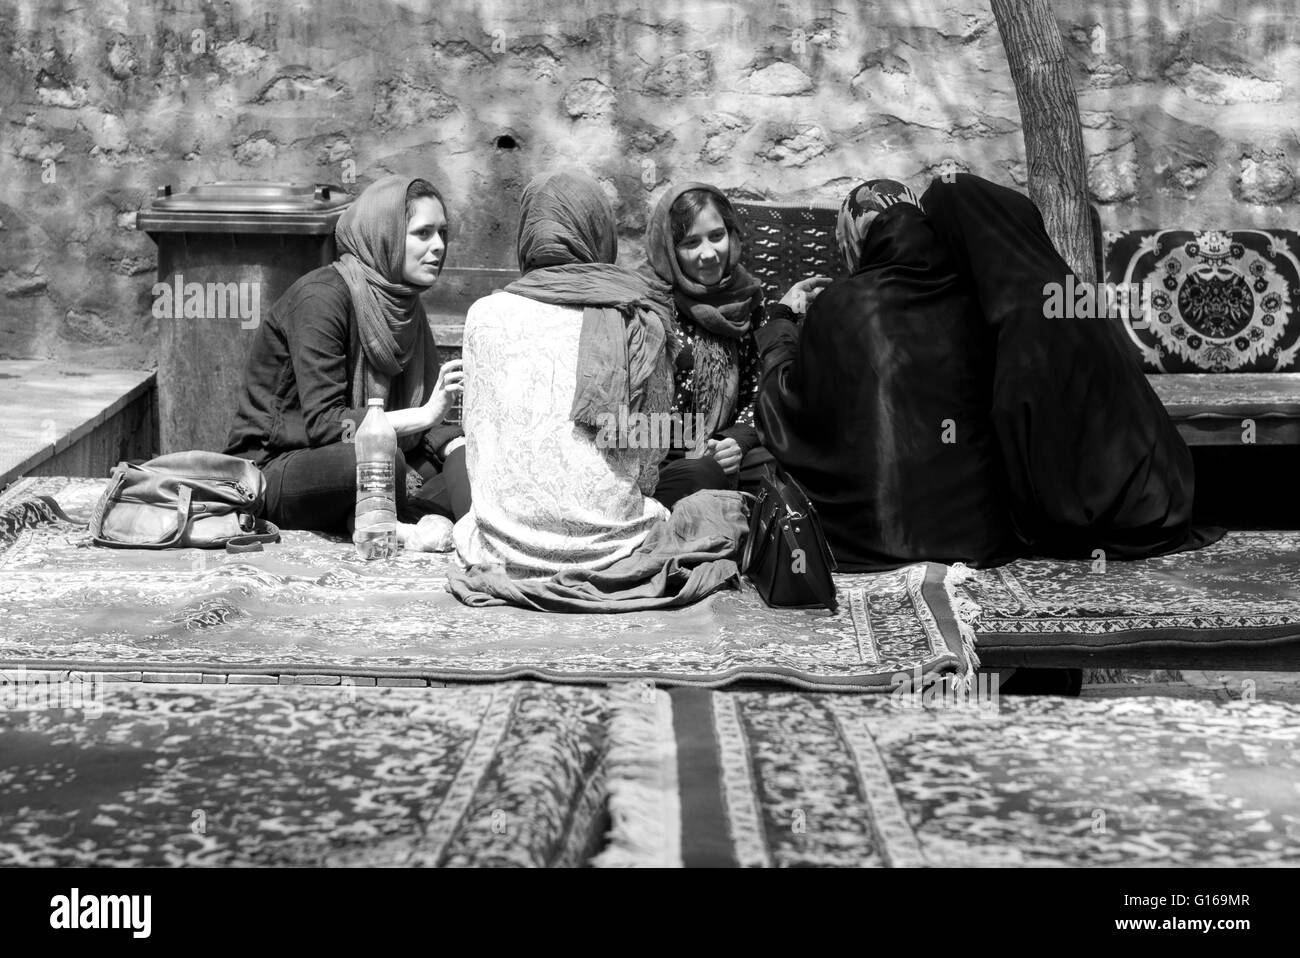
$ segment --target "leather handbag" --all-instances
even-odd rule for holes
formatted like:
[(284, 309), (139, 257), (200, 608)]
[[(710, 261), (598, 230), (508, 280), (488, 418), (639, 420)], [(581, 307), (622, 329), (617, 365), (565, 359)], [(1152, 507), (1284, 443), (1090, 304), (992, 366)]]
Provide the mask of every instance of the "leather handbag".
[(279, 542), (280, 534), (277, 526), (258, 517), (265, 495), (265, 480), (260, 470), (248, 460), (213, 452), (197, 450), (164, 455), (139, 465), (123, 461), (113, 469), (107, 488), (96, 505), (89, 528), (94, 544), (114, 548), (225, 548), (231, 551), (257, 551), (264, 542)]
[(804, 490), (776, 464), (771, 463), (759, 481), (749, 519), (749, 529), (741, 564), (742, 571), (751, 580), (765, 603), (773, 607), (811, 608), (820, 606), (835, 612), (839, 606), (832, 574), (837, 566), (826, 540), (818, 517)]

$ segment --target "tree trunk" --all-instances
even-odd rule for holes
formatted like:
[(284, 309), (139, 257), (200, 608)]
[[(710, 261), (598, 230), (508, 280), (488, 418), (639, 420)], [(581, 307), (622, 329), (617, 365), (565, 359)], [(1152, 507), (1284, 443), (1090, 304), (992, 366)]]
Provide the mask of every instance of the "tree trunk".
[(1048, 234), (1076, 275), (1084, 281), (1096, 281), (1096, 250), (1100, 237), (1094, 235), (1092, 213), (1088, 198), (1087, 177), (1077, 99), (1065, 59), (1063, 43), (1050, 0), (990, 0), (1002, 38), (1018, 99), (1027, 158), (1029, 195), (1042, 212)]

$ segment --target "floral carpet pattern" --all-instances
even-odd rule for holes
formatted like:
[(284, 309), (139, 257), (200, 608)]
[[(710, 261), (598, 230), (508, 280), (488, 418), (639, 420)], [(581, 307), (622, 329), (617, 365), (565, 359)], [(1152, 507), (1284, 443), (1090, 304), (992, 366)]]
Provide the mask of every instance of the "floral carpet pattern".
[(1219, 644), (1286, 643), (1300, 642), (1300, 533), (1285, 531), (1233, 531), (1203, 549), (1137, 561), (1091, 562), (1087, 561), (1021, 560), (993, 570), (974, 570), (957, 588), (981, 610), (975, 623), (980, 649), (1023, 649), (1050, 645), (1085, 650), (1160, 642), (1206, 648)]
[(1150, 372), (1294, 372), (1300, 358), (1300, 324), (1297, 320), (1297, 292), (1300, 288), (1300, 235), (1291, 230), (1238, 229), (1234, 230), (1135, 230), (1106, 233), (1106, 279), (1124, 287), (1138, 282), (1150, 287), (1150, 311), (1120, 320), (1141, 355), (1144, 367)]
[(1103, 700), (985, 695), (948, 707), (926, 707), (910, 697), (676, 690), (618, 695), (608, 762), (612, 843), (595, 861), (602, 866), (1181, 866), (1300, 865), (1300, 705), (1260, 701), (1221, 703), (1149, 696)]
[(168, 687), (94, 681), (53, 688), (10, 681), (0, 684), (0, 755), (0, 865), (273, 866), (576, 866), (584, 863), (603, 838), (605, 732), (612, 704), (604, 690), (520, 683), (441, 689), (211, 685)]
[(90, 546), (83, 529), (65, 520), (41, 496), (50, 496), (73, 520), (88, 517), (104, 481), (28, 477), (0, 495), (0, 667), (201, 673), (316, 674), (420, 678), (447, 682), (522, 679), (598, 683), (627, 678), (715, 687), (741, 680), (770, 680), (809, 690), (887, 691), (897, 672), (966, 673), (971, 662), (945, 586), (945, 566), (921, 563), (891, 573), (839, 577), (841, 611), (768, 609), (752, 589), (719, 593), (687, 609), (613, 615), (555, 614), (508, 608), (478, 609), (462, 606), (445, 588), (450, 556), (408, 553), (384, 562), (364, 563), (345, 539), (316, 533), (285, 532), (282, 542), (250, 555), (198, 550), (113, 550)]

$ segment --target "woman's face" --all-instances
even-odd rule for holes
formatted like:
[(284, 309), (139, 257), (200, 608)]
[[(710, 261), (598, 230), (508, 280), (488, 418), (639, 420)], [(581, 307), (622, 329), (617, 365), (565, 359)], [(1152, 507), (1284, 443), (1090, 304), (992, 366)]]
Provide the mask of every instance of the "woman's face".
[(674, 249), (682, 272), (692, 280), (705, 286), (713, 286), (721, 281), (729, 261), (730, 245), (730, 236), (719, 213), (710, 202), (699, 212), (689, 230)]
[(407, 224), (405, 255), (403, 270), (403, 280), (410, 285), (421, 286), (431, 286), (436, 282), (440, 266), (446, 250), (447, 225), (443, 205), (434, 197), (420, 197), (413, 203), (413, 212)]

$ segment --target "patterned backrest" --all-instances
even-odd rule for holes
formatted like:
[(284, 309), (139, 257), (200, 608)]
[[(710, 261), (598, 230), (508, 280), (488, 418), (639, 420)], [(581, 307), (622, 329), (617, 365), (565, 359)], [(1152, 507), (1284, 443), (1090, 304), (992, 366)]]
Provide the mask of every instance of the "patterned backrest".
[[(1138, 230), (1104, 233), (1104, 280), (1124, 290), (1141, 283), (1149, 292), (1149, 310), (1129, 318), (1118, 308), (1119, 318), (1148, 372), (1300, 372), (1300, 233), (1288, 230)], [(795, 281), (819, 274), (837, 277), (845, 273), (834, 240), (837, 207), (825, 204), (733, 201), (746, 238), (746, 266), (762, 282), (769, 300), (779, 299)]]
[(745, 266), (762, 283), (769, 302), (779, 300), (794, 282), (816, 275), (841, 276), (845, 271), (835, 243), (835, 228), (839, 207), (825, 204), (764, 202), (743, 200), (732, 200), (745, 238)]
[(1106, 233), (1106, 281), (1121, 287), (1146, 283), (1150, 309), (1134, 319), (1120, 318), (1147, 371), (1177, 373), (1300, 372), (1300, 234), (1287, 230), (1242, 229), (1238, 230), (1137, 230)]

